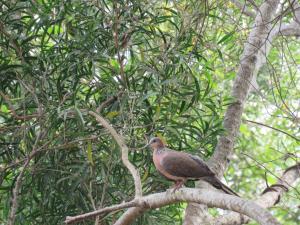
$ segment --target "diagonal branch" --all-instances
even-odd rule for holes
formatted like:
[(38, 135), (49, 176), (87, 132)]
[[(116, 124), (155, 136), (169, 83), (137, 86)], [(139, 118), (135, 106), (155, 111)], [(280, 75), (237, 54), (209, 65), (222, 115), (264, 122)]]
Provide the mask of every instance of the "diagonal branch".
[(21, 47), (17, 41), (12, 37), (14, 36), (10, 34), (10, 32), (5, 29), (5, 25), (1, 20), (0, 23), (0, 33), (1, 33), (7, 38), (10, 43), (12, 47), (15, 51), (17, 56), (21, 61), (23, 64), (25, 61), (25, 60), (23, 56), (23, 51)]
[[(244, 109), (244, 105), (251, 88), (256, 86), (256, 80), (255, 78), (259, 70), (266, 60), (266, 56), (270, 48), (270, 33), (272, 30), (272, 21), (279, 3), (279, 0), (265, 0), (258, 9), (253, 28), (250, 33), (247, 42), (245, 43), (244, 50), (241, 57), (240, 63), (232, 89), (232, 95), (234, 102), (230, 104), (226, 111), (223, 124), (224, 124), (225, 134), (220, 137), (213, 155), (208, 162), (210, 167), (218, 176), (222, 176), (227, 168), (233, 151), (235, 141), (238, 134)], [(199, 212), (205, 212), (204, 207), (202, 205), (191, 207), (188, 206), (186, 210), (186, 218), (193, 217), (196, 219), (189, 225), (196, 224), (197, 217), (206, 217), (205, 213), (196, 213), (195, 207), (199, 208)]]
[(18, 120), (30, 120), (30, 119), (39, 117), (39, 115), (38, 114), (24, 115), (21, 116), (17, 114), (16, 109), (15, 111), (14, 107), (11, 102), (10, 98), (1, 91), (0, 90), (0, 95), (5, 101), (8, 105), (10, 111), (13, 117)]
[(117, 94), (112, 96), (100, 104), (98, 108), (97, 107), (96, 111), (98, 114), (101, 113), (102, 110), (106, 107), (114, 102), (125, 93), (123, 91), (119, 91)]
[(242, 13), (253, 18), (255, 18), (256, 14), (246, 6), (246, 1), (244, 4), (242, 3), (238, 0), (231, 0), (232, 3), (241, 10)]
[[(116, 205), (101, 209), (97, 211), (92, 212), (74, 217), (66, 217), (65, 223), (69, 224), (87, 219), (92, 218), (100, 214), (107, 213), (126, 208), (136, 206), (147, 209), (151, 209), (163, 207), (163, 206), (180, 202), (194, 202), (208, 205), (210, 207), (216, 207), (230, 210), (246, 215), (251, 218), (255, 220), (259, 223), (263, 225), (279, 225), (280, 223), (267, 211), (255, 203), (249, 200), (245, 200), (238, 197), (217, 192), (212, 190), (206, 189), (182, 188), (174, 193), (166, 191), (168, 192), (157, 193), (135, 199), (129, 202)], [(117, 225), (122, 224), (118, 222), (114, 224)]]
[(128, 154), (129, 150), (122, 136), (118, 134), (114, 128), (101, 116), (93, 111), (89, 111), (89, 114), (95, 117), (98, 122), (108, 130), (119, 146), (121, 150), (121, 155), (123, 164), (125, 165), (130, 172), (133, 177), (135, 186), (135, 197), (139, 197), (142, 196), (142, 187), (139, 172), (129, 160), (128, 158)]
[(87, 213), (75, 216), (67, 216), (65, 222), (66, 224), (70, 224), (79, 222), (90, 218), (94, 218), (99, 215), (117, 211), (122, 209), (138, 206), (138, 199), (135, 199), (129, 202), (125, 202), (107, 207), (103, 208)]
[(295, 136), (294, 136), (291, 134), (283, 130), (279, 129), (275, 127), (273, 127), (269, 125), (262, 123), (250, 120), (244, 119), (243, 120), (243, 121), (255, 124), (266, 127), (279, 132), (284, 134), (290, 137), (299, 142), (300, 142), (300, 139)]
[[(288, 191), (288, 188), (300, 178), (300, 163), (297, 164), (287, 169), (283, 174), (276, 184), (272, 185), (263, 191), (262, 195), (255, 201), (257, 204), (264, 208), (268, 208), (273, 206), (277, 204), (280, 200), (283, 194)], [(233, 212), (229, 213), (230, 214), (220, 216), (213, 221), (213, 224), (221, 225), (240, 224), (248, 223), (249, 222), (249, 218), (245, 217)]]
[(250, 33), (241, 58), (239, 67), (236, 78), (233, 85), (232, 92), (232, 97), (236, 100), (227, 109), (224, 120), (224, 126), (226, 133), (219, 138), (217, 146), (213, 155), (209, 161), (210, 166), (217, 174), (222, 175), (228, 166), (229, 160), (228, 160), (232, 154), (235, 140), (238, 134), (245, 102), (251, 87), (251, 82), (253, 79), (255, 73), (259, 70), (263, 60), (265, 57), (265, 51), (261, 50), (268, 41), (269, 35), (272, 29), (272, 25), (271, 22), (280, 0), (266, 0), (261, 6), (255, 20), (255, 27)]

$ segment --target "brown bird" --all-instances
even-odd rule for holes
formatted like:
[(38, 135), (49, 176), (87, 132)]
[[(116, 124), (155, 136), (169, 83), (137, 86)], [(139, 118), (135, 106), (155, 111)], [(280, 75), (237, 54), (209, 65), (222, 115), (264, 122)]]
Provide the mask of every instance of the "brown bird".
[(221, 182), (210, 169), (206, 163), (200, 158), (196, 156), (183, 152), (175, 151), (167, 148), (159, 137), (155, 137), (150, 140), (148, 145), (152, 148), (153, 152), (153, 161), (158, 172), (166, 178), (175, 182), (175, 187), (174, 191), (178, 189), (188, 180), (196, 180), (200, 179), (205, 181), (209, 183), (214, 187), (221, 190), (226, 193), (238, 196), (235, 192)]

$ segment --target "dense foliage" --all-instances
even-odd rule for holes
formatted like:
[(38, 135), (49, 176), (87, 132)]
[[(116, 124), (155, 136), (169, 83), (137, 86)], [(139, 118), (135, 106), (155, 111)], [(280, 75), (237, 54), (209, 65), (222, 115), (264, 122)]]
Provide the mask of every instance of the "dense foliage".
[[(120, 150), (106, 130), (87, 114), (87, 110), (99, 111), (125, 138), (131, 150), (130, 158), (141, 174), (144, 194), (165, 190), (171, 183), (159, 176), (152, 165), (151, 152), (147, 149), (140, 150), (150, 136), (162, 136), (171, 148), (192, 152), (206, 158), (213, 153), (218, 137), (222, 132), (222, 118), (227, 105), (232, 101), (229, 96), (239, 58), (252, 20), (241, 15), (238, 9), (225, 1), (87, 1), (5, 1), (1, 3), (0, 30), (1, 63), (0, 68), (1, 103), (0, 120), (0, 223), (7, 221), (11, 205), (12, 190), (28, 156), (36, 151), (24, 173), (18, 200), (16, 224), (61, 224), (67, 215), (74, 215), (130, 199), (134, 191), (132, 178), (120, 160)], [(237, 156), (233, 160), (227, 179), (232, 188), (245, 196), (250, 197), (260, 193), (266, 186), (265, 176), (271, 184), (279, 173), (297, 160), (296, 152), (299, 148), (299, 116), (300, 82), (299, 69), (295, 65), (300, 64), (299, 43), (280, 39), (269, 57), (267, 66), (263, 69), (258, 80), (261, 88), (260, 92), (250, 96), (245, 119), (263, 122), (290, 133), (292, 137), (253, 123), (244, 123), (241, 128), (242, 134), (236, 148)], [(138, 224), (181, 224), (184, 203), (149, 212), (137, 220)], [(299, 191), (292, 189), (289, 196), (275, 212), (287, 224), (295, 224), (300, 215), (295, 207), (299, 202)], [(102, 224), (109, 224), (117, 218), (119, 213), (103, 218)], [(286, 205), (294, 205), (290, 212), (286, 213)], [(92, 220), (84, 224), (94, 224)]]

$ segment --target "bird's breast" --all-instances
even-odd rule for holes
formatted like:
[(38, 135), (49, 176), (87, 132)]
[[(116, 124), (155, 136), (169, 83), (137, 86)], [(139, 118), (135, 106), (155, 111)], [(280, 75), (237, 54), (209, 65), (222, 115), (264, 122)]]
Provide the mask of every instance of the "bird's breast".
[(156, 168), (160, 174), (164, 176), (168, 179), (175, 181), (180, 180), (184, 179), (183, 178), (171, 175), (171, 174), (166, 171), (162, 163), (164, 157), (166, 153), (164, 152), (160, 152), (154, 151), (153, 156), (153, 161)]

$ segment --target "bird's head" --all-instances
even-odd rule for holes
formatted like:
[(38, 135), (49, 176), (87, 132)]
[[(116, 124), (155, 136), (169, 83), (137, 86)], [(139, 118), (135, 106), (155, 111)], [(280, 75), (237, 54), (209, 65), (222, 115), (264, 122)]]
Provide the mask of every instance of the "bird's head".
[(165, 146), (162, 140), (158, 137), (155, 137), (153, 138), (149, 141), (148, 146), (149, 146), (153, 149), (151, 150), (161, 149), (159, 148), (164, 148)]

